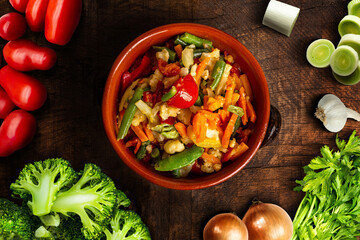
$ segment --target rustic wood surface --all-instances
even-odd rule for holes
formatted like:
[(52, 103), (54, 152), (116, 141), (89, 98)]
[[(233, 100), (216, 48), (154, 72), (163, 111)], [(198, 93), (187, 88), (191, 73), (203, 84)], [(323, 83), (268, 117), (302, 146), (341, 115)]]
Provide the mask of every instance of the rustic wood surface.
[[(42, 45), (52, 47), (58, 53), (58, 62), (52, 70), (45, 72), (36, 71), (29, 73), (43, 82), (48, 89), (49, 97), (44, 107), (34, 113), (38, 121), (38, 130), (35, 138), (29, 146), (7, 158), (0, 159), (0, 197), (10, 198), (9, 186), (17, 177), (24, 164), (52, 157), (63, 157), (69, 160), (77, 171), (82, 169), (84, 163), (91, 162), (98, 164), (131, 199), (133, 208), (138, 212), (149, 227), (154, 240), (201, 239), (203, 227), (208, 220), (217, 213), (234, 212), (242, 217), (254, 198), (280, 205), (293, 217), (304, 194), (292, 191), (296, 185), (295, 180), (303, 177), (302, 167), (319, 154), (319, 147), (325, 144), (334, 146), (335, 134), (327, 132), (313, 115), (317, 102), (324, 93), (333, 93), (340, 97), (348, 107), (360, 111), (359, 100), (360, 84), (351, 87), (338, 84), (333, 78), (330, 69), (317, 69), (310, 66), (305, 59), (306, 48), (315, 39), (326, 38), (337, 44), (340, 38), (337, 29), (338, 22), (347, 14), (347, 0), (283, 0), (288, 3), (301, 8), (300, 16), (290, 37), (284, 36), (260, 24), (269, 0), (226, 0), (218, 1), (180, 0), (176, 1), (144, 0), (84, 0), (83, 12), (80, 24), (70, 43), (62, 47), (47, 43), (42, 33), (27, 32), (25, 38), (31, 39)], [(101, 113), (101, 102), (104, 84), (112, 63), (124, 47), (137, 36), (157, 26), (177, 22), (192, 22), (204, 24), (220, 29), (239, 39), (255, 56), (264, 70), (268, 83), (272, 105), (278, 108), (282, 116), (282, 128), (278, 137), (266, 147), (261, 148), (251, 162), (239, 173), (228, 181), (211, 188), (193, 191), (181, 191), (165, 189), (144, 180), (123, 164), (112, 148), (104, 132)], [(345, 129), (340, 133), (340, 137), (348, 137), (353, 129), (360, 130), (359, 124), (349, 120)], [(13, 11), (8, 0), (0, 0), (0, 15)], [(6, 43), (4, 40), (0, 40), (1, 49)]]

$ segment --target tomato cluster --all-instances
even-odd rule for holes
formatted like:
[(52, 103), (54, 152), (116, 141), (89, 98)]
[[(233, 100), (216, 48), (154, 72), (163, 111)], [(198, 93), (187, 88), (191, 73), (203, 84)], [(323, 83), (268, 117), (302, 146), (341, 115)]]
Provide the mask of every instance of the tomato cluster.
[[(49, 70), (55, 65), (57, 58), (55, 51), (49, 48), (40, 46), (30, 40), (20, 39), (25, 33), (28, 25), (33, 32), (44, 32), (46, 39), (53, 44), (64, 45), (69, 42), (79, 22), (81, 13), (82, 4), (82, 0), (9, 0), (11, 5), (20, 13), (13, 12), (3, 15), (0, 19), (0, 37), (5, 40), (9, 41), (3, 49), (3, 54), (7, 65), (0, 69), (0, 119), (3, 119), (0, 128), (0, 157), (6, 157), (29, 144), (35, 134), (36, 128), (36, 121), (33, 115), (27, 111), (34, 111), (42, 107), (47, 98), (47, 91), (44, 85), (38, 80), (22, 72), (37, 70)], [(21, 13), (25, 13), (25, 18)]]

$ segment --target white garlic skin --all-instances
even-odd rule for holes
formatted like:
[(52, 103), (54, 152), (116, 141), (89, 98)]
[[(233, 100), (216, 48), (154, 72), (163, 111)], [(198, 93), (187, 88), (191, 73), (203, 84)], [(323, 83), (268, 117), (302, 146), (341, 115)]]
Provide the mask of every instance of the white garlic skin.
[(346, 123), (348, 115), (346, 106), (343, 103), (338, 97), (332, 94), (327, 94), (319, 101), (318, 106), (316, 110), (315, 116), (322, 121), (326, 129), (330, 131), (331, 132), (338, 132), (342, 130)]

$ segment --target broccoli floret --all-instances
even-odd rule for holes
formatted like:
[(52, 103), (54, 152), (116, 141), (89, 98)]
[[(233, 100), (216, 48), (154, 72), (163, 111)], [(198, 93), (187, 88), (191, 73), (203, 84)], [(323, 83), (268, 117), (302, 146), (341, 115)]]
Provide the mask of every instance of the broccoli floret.
[(82, 224), (80, 219), (78, 215), (74, 215), (69, 217), (63, 216), (61, 216), (60, 225), (57, 227), (49, 227), (48, 230), (53, 235), (55, 239), (64, 240), (85, 240), (85, 238), (82, 233), (81, 228), (82, 230)]
[(50, 213), (52, 205), (56, 198), (58, 191), (75, 181), (78, 177), (75, 171), (71, 167), (68, 161), (60, 158), (48, 159), (44, 161), (35, 162), (32, 164), (27, 164), (20, 173), (18, 178), (15, 183), (12, 183), (10, 187), (14, 195), (18, 195), (24, 199), (30, 199), (29, 196), (31, 196), (31, 200), (28, 201), (28, 205), (32, 211), (34, 215), (39, 216), (45, 215)]
[(33, 224), (30, 214), (14, 203), (4, 198), (0, 198), (0, 239), (10, 240), (11, 239), (19, 239), (28, 240), (33, 239)]
[(106, 228), (104, 232), (106, 236), (106, 240), (115, 240), (119, 239), (126, 240), (150, 240), (151, 238), (150, 233), (146, 225), (142, 221), (138, 214), (132, 211), (128, 210), (117, 209), (110, 223), (111, 227), (110, 230)]
[(103, 231), (104, 226), (111, 217), (115, 206), (118, 204), (117, 194), (117, 190), (113, 181), (108, 176), (101, 172), (100, 168), (94, 164), (85, 164), (85, 166), (79, 181), (66, 191), (60, 191), (52, 207), (52, 211), (61, 213), (67, 216), (71, 213), (77, 214), (80, 218), (83, 225), (82, 231), (86, 239), (95, 239), (99, 238)]
[(117, 208), (122, 206), (124, 207), (128, 207), (131, 203), (131, 202), (127, 197), (125, 193), (120, 190), (117, 190), (116, 195), (117, 193), (117, 198), (118, 202), (116, 208), (117, 206)]

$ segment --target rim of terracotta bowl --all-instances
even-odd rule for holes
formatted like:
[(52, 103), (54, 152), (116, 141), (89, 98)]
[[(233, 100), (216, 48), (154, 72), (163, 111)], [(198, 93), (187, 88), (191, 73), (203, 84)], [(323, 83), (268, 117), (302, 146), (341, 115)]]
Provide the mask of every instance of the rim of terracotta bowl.
[[(261, 145), (265, 135), (268, 125), (270, 113), (270, 100), (267, 82), (264, 74), (258, 62), (248, 49), (236, 39), (228, 34), (215, 28), (204, 25), (191, 23), (176, 23), (157, 27), (141, 35), (131, 42), (118, 56), (114, 62), (108, 77), (105, 88), (103, 98), (102, 109), (103, 121), (106, 133), (113, 147), (124, 163), (130, 168), (138, 174), (153, 183), (170, 189), (189, 190), (201, 189), (219, 184), (230, 178), (244, 168), (253, 157)], [(122, 140), (116, 141), (115, 129), (117, 109), (119, 101), (120, 80), (123, 73), (129, 69), (137, 57), (145, 53), (152, 45), (162, 44), (172, 37), (185, 32), (188, 32), (203, 38), (211, 39), (215, 47), (228, 52), (235, 58), (235, 62), (239, 63), (242, 70), (248, 77), (254, 93), (254, 106), (257, 111), (257, 118), (253, 134), (250, 136), (248, 144), (249, 148), (240, 158), (233, 160), (230, 164), (226, 165), (218, 172), (202, 176), (196, 176), (178, 179), (171, 176), (172, 174), (155, 171), (150, 164), (145, 164), (137, 160), (133, 154), (125, 146)], [(257, 100), (261, 97), (261, 101)]]

